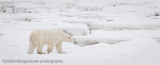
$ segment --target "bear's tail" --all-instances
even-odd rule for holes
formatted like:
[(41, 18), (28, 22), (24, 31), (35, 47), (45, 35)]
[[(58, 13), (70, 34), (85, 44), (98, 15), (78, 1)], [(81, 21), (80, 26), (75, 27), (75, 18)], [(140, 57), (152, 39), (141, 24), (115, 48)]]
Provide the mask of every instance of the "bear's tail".
[(32, 32), (29, 38), (29, 45), (28, 54), (33, 54), (33, 53), (35, 46), (34, 42), (33, 41), (33, 37)]
[(32, 32), (29, 38), (29, 43), (31, 44), (32, 43), (33, 44), (32, 36)]

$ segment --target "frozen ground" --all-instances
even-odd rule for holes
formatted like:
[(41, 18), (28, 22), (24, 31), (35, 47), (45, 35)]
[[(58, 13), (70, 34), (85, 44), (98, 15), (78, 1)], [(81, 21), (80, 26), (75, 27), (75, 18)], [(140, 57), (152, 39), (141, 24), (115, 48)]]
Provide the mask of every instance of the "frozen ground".
[[(2, 61), (6, 59), (19, 60), (17, 59), (24, 60), (63, 60), (63, 65), (159, 65), (160, 55), (160, 1), (158, 0), (57, 0), (51, 1), (53, 0), (15, 0), (15, 13), (11, 13), (11, 9), (6, 9), (6, 13), (0, 13), (0, 52), (0, 65), (21, 65), (25, 63), (5, 63)], [(48, 29), (52, 30), (57, 29), (62, 29), (68, 32), (73, 35), (78, 42), (77, 46), (71, 43), (63, 42), (63, 48), (66, 53), (64, 54), (58, 54), (55, 50), (50, 54), (38, 55), (35, 50), (33, 55), (27, 55), (28, 46), (29, 42), (28, 41), (29, 35), (32, 31), (37, 29)], [(36, 65), (42, 65), (46, 64), (51, 65), (51, 63), (33, 63)], [(46, 46), (45, 46), (43, 51), (46, 51)], [(31, 63), (27, 63), (27, 64), (34, 65)], [(2, 3), (0, 3), (1, 8)], [(56, 63), (59, 64), (61, 63)]]

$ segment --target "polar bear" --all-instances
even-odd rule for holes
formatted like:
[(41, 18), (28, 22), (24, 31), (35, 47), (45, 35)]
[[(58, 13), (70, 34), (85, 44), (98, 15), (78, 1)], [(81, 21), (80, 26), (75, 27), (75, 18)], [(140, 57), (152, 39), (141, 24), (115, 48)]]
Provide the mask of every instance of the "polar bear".
[(44, 44), (48, 44), (48, 52), (47, 50), (48, 54), (51, 53), (55, 46), (57, 48), (55, 49), (59, 52), (57, 53), (63, 53), (62, 48), (62, 44), (63, 40), (65, 42), (75, 43), (76, 44), (77, 43), (74, 38), (70, 35), (66, 33), (61, 30), (37, 30), (33, 31), (30, 35), (29, 42), (30, 42), (28, 52), (28, 54), (33, 54), (34, 49), (37, 48), (37, 53), (40, 54), (44, 54), (46, 53), (42, 51)]

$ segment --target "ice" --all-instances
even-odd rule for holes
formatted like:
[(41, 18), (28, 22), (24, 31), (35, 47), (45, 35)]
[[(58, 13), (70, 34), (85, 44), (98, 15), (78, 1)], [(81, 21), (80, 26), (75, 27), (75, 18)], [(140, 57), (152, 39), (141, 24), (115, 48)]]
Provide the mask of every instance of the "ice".
[(88, 25), (82, 24), (78, 24), (64, 23), (58, 23), (58, 25), (60, 28), (61, 29), (67, 32), (68, 33), (69, 33), (74, 36), (77, 35), (85, 35), (89, 34), (89, 30), (87, 26)]
[(148, 30), (155, 30), (160, 28), (160, 23), (158, 22), (152, 23), (148, 22), (150, 23), (144, 22), (146, 23), (92, 23), (90, 26), (92, 30), (145, 30), (143, 29)]
[(160, 40), (159, 38), (160, 38), (159, 34), (160, 32), (159, 30), (149, 31), (151, 30), (138, 30), (126, 31), (128, 30), (124, 31), (109, 31), (99, 30), (95, 30), (97, 31), (92, 31), (91, 34), (90, 34), (86, 36), (76, 36), (75, 39), (77, 40), (78, 44), (78, 45), (83, 46), (96, 44), (101, 43), (106, 43), (113, 44), (122, 42), (131, 40), (135, 38), (151, 38), (158, 41)]

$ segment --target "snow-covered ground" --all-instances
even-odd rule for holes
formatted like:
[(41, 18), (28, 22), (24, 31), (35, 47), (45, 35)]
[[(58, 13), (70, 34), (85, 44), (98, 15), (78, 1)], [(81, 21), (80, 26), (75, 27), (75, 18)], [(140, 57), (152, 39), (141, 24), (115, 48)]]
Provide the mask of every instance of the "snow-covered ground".
[[(15, 10), (12, 14), (11, 4), (5, 5), (7, 4), (1, 3), (1, 1), (11, 1), (9, 0), (0, 0), (0, 42), (0, 65), (18, 65), (27, 64), (34, 65), (32, 64), (39, 65), (45, 65), (43, 64), (49, 65), (53, 64), (72, 65), (159, 65), (160, 55), (160, 1), (158, 0), (46, 0), (14, 0)], [(73, 37), (77, 40), (78, 44), (76, 46), (72, 43), (63, 42), (63, 49), (66, 53), (62, 54), (58, 54), (55, 49), (51, 54), (38, 55), (35, 50), (33, 55), (28, 55), (27, 53), (29, 42), (29, 35), (32, 31), (39, 29), (48, 29), (53, 30), (58, 29), (62, 29), (73, 35)], [(39, 60), (39, 63), (28, 63), (5, 63), (4, 60)], [(54, 63), (56, 62), (50, 63), (54, 60), (59, 60), (63, 63)], [(2, 13), (1, 7), (5, 7), (5, 13)], [(46, 51), (46, 45), (43, 51), (47, 52)], [(44, 62), (44, 60), (49, 60), (48, 62)]]

